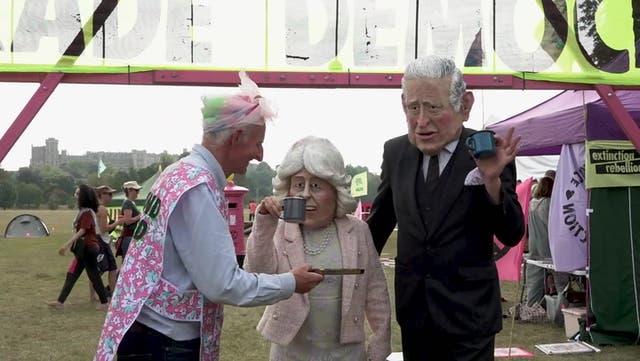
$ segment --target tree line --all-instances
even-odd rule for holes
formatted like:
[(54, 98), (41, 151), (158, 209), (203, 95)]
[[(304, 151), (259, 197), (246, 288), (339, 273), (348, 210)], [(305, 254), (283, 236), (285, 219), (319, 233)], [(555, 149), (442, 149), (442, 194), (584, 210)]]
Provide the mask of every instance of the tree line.
[[(163, 154), (159, 163), (155, 163), (148, 167), (139, 169), (120, 170), (108, 166), (98, 177), (98, 165), (90, 162), (74, 161), (57, 166), (25, 167), (13, 172), (0, 169), (0, 209), (36, 209), (44, 207), (54, 210), (61, 208), (75, 208), (75, 202), (73, 196), (74, 190), (78, 184), (87, 184), (92, 186), (107, 185), (119, 190), (124, 182), (132, 180), (142, 183), (156, 173), (159, 167), (164, 168), (178, 159), (188, 155), (186, 153), (176, 156)], [(258, 164), (250, 164), (245, 175), (234, 175), (234, 184), (250, 189), (244, 199), (245, 205), (251, 200), (258, 201), (272, 194), (272, 180), (275, 175), (275, 171), (266, 161)], [(346, 165), (347, 173), (352, 176), (365, 171), (368, 172), (368, 195), (360, 198), (364, 202), (372, 202), (377, 188), (381, 181), (377, 174), (369, 173), (367, 167)]]
[[(272, 195), (272, 180), (277, 171), (271, 168), (269, 164), (265, 162), (257, 164), (250, 164), (245, 175), (238, 175), (234, 176), (234, 183), (249, 189), (248, 193), (245, 196), (245, 206), (251, 199), (257, 202), (266, 197)], [(376, 191), (381, 182), (379, 175), (369, 172), (367, 167), (359, 166), (346, 165), (346, 173), (353, 177), (354, 175), (367, 171), (368, 195), (357, 198), (363, 202), (372, 202), (375, 196)]]

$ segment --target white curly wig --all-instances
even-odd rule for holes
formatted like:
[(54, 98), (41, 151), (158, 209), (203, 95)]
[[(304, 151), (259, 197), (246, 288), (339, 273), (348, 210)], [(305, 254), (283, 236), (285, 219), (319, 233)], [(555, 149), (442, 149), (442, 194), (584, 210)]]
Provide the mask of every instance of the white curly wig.
[(272, 179), (273, 195), (281, 199), (288, 195), (292, 176), (304, 169), (313, 175), (329, 182), (337, 190), (337, 202), (336, 217), (341, 217), (354, 211), (358, 203), (350, 193), (350, 186), (351, 176), (346, 174), (343, 158), (339, 151), (328, 139), (311, 136), (307, 136), (294, 143), (285, 156), (282, 162), (277, 168), (276, 176)]

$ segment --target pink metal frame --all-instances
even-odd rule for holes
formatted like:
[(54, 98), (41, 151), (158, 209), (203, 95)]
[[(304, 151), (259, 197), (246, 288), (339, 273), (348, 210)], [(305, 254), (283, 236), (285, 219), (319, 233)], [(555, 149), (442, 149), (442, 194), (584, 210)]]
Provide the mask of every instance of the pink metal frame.
[[(55, 89), (59, 83), (86, 84), (148, 85), (215, 86), (238, 86), (237, 71), (155, 70), (151, 71), (116, 74), (39, 73), (35, 72), (0, 72), (0, 82), (32, 82), (41, 84), (24, 108), (0, 140), (0, 162), (2, 161)], [(615, 94), (614, 90), (623, 89), (640, 89), (640, 86), (623, 86), (597, 85), (528, 80), (509, 75), (479, 74), (481, 75), (464, 75), (469, 89), (560, 90), (596, 90), (607, 105), (618, 123), (635, 147), (640, 153), (640, 130)], [(400, 88), (401, 73), (349, 73), (293, 72), (249, 72), (250, 77), (261, 87), (314, 88)]]
[(614, 89), (609, 85), (595, 85), (596, 90), (605, 104), (606, 104), (628, 139), (630, 139), (639, 153), (640, 151), (640, 130), (615, 93)]

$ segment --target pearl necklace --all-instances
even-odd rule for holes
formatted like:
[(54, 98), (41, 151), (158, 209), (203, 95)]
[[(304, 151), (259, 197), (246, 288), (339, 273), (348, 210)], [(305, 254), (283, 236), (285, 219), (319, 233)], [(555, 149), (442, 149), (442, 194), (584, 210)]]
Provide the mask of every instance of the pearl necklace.
[(323, 252), (327, 247), (331, 239), (331, 235), (332, 223), (323, 229), (323, 240), (317, 248), (312, 248), (308, 245), (307, 238), (311, 238), (306, 230), (304, 233), (303, 244), (303, 249), (306, 254), (315, 256)]

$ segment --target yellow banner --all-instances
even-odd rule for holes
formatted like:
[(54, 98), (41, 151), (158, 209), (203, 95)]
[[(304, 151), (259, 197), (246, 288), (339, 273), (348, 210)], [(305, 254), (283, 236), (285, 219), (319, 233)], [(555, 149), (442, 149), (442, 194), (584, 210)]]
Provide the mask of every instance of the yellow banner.
[(630, 141), (587, 141), (586, 146), (586, 188), (614, 187), (633, 187), (640, 186), (640, 155)]
[(368, 188), (367, 171), (354, 175), (351, 182), (351, 196), (356, 197), (366, 196), (368, 193)]

